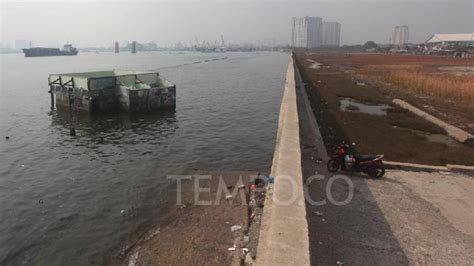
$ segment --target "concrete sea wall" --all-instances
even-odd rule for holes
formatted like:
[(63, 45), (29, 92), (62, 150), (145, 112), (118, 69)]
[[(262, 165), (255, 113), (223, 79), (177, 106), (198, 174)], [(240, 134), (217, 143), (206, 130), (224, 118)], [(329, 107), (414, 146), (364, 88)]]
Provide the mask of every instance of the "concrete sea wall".
[(288, 68), (285, 88), (280, 110), (278, 131), (271, 172), (271, 176), (275, 177), (273, 189), (269, 189), (262, 216), (259, 241), (256, 261), (256, 265), (310, 265), (308, 231), (304, 196), (301, 163), (301, 155), (299, 133), (299, 125), (296, 96), (295, 69), (293, 58), (291, 56)]

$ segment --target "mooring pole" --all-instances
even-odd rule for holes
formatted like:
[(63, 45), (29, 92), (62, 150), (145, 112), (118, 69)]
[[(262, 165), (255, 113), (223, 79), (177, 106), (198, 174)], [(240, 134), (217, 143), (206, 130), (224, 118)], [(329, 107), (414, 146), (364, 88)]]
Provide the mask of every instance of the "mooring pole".
[[(54, 96), (56, 89), (57, 82), (59, 81), (59, 84), (62, 88), (61, 79), (59, 76), (55, 81), (48, 83), (50, 90), (47, 92), (50, 93), (51, 99), (51, 109), (54, 110)], [(48, 80), (49, 82), (49, 79)]]
[(71, 95), (73, 93), (71, 93), (73, 89), (74, 88), (68, 88), (68, 97), (69, 109), (70, 115), (72, 115), (73, 99)]
[(54, 110), (54, 95), (53, 90), (50, 86), (50, 90), (48, 92), (50, 93), (51, 99), (51, 109)]
[[(68, 88), (68, 95), (69, 105), (70, 123), (70, 135), (75, 137), (76, 133), (74, 125), (73, 107), (74, 103), (74, 97), (73, 88)], [(72, 94), (72, 98), (71, 96)]]

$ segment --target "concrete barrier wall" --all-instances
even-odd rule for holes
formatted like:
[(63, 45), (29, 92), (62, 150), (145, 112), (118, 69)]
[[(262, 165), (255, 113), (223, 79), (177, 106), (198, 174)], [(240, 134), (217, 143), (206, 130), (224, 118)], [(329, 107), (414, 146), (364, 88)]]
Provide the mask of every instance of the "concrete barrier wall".
[(393, 102), (399, 106), (411, 112), (432, 123), (437, 125), (445, 130), (449, 136), (462, 143), (472, 143), (474, 140), (474, 136), (470, 134), (439, 119), (423, 111), (404, 101), (399, 99), (394, 99)]
[(290, 58), (287, 75), (285, 88), (280, 110), (278, 131), (271, 172), (271, 176), (275, 177), (274, 188), (269, 190), (262, 215), (260, 233), (256, 262), (257, 265), (310, 265), (308, 230), (304, 197), (301, 164), (301, 155), (299, 133), (299, 126), (296, 97), (295, 72), (293, 58)]

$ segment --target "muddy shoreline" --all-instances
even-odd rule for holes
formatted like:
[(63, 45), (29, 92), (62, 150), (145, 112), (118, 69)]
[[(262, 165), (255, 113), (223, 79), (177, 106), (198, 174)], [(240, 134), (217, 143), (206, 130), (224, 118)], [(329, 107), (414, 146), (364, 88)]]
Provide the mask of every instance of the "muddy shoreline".
[[(250, 262), (255, 259), (258, 240), (260, 219), (264, 200), (263, 182), (258, 180), (265, 180), (266, 176), (262, 173), (257, 172), (240, 171), (236, 172), (196, 172), (181, 181), (181, 193), (174, 189), (175, 194), (169, 198), (168, 209), (165, 216), (160, 219), (156, 224), (142, 233), (139, 237), (129, 244), (110, 265), (148, 265), (153, 264), (210, 265), (239, 265), (245, 261)], [(177, 184), (172, 184), (176, 188)]]

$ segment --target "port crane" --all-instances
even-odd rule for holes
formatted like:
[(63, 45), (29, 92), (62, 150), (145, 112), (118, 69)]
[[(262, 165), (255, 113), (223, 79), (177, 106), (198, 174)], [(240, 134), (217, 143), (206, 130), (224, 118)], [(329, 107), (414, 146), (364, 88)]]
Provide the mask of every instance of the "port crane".
[(224, 38), (222, 34), (221, 35), (221, 47), (219, 49), (220, 52), (226, 52), (226, 50)]

